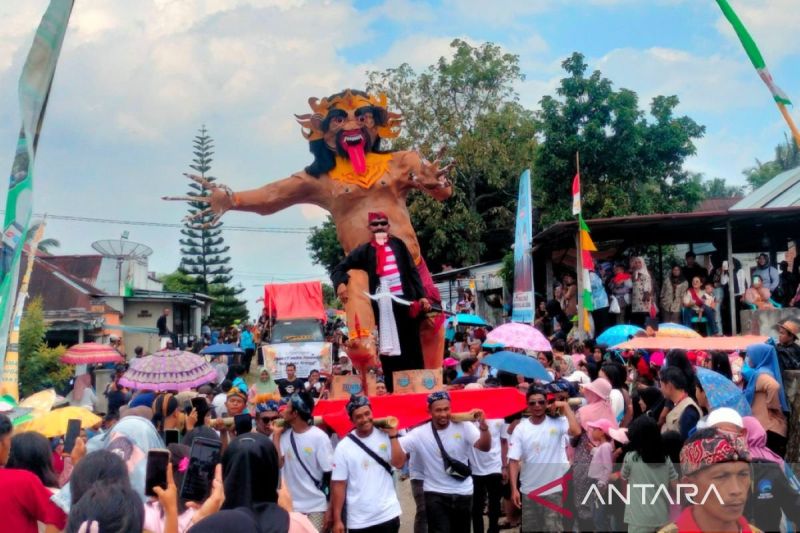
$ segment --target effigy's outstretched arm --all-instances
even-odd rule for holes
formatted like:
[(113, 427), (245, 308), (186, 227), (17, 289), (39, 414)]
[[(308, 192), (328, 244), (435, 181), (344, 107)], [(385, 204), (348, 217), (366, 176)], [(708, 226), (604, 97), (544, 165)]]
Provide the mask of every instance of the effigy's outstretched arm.
[(315, 178), (302, 174), (295, 174), (289, 177), (252, 190), (235, 192), (227, 186), (218, 182), (212, 182), (199, 176), (187, 174), (185, 175), (199, 184), (206, 190), (210, 191), (209, 196), (190, 196), (164, 197), (163, 200), (200, 202), (208, 205), (207, 208), (187, 218), (189, 222), (200, 220), (205, 216), (213, 214), (214, 218), (207, 225), (216, 224), (223, 214), (230, 210), (234, 210), (258, 213), (262, 215), (269, 215), (296, 204), (307, 203), (325, 207), (321, 201), (320, 186)]

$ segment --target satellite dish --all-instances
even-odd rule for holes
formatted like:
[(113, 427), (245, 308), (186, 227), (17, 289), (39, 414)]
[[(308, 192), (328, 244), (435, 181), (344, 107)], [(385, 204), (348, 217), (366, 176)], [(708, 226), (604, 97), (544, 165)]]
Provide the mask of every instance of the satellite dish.
[(97, 240), (90, 246), (105, 257), (114, 258), (119, 260), (131, 259), (139, 262), (143, 262), (154, 252), (151, 248), (143, 244), (137, 243), (124, 239), (113, 240)]

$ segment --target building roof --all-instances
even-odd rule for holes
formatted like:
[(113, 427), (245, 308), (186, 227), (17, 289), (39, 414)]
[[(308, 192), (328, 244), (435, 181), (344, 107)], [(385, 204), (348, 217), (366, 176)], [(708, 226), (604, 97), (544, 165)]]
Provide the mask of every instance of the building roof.
[(733, 211), (763, 208), (777, 208), (793, 206), (800, 206), (800, 167), (798, 167), (784, 172), (776, 176), (730, 208)]
[[(49, 257), (42, 257), (36, 256), (29, 285), (28, 292), (31, 297), (41, 296), (43, 303), (43, 310), (48, 311), (62, 311), (76, 309), (92, 310), (93, 306), (102, 305), (103, 309), (101, 313), (110, 310), (106, 305), (97, 303), (97, 298), (105, 295), (102, 291), (81, 279), (65, 271), (48, 261)], [(26, 268), (27, 256), (23, 254), (21, 268)]]
[[(774, 243), (785, 243), (797, 237), (797, 221), (800, 217), (800, 206), (765, 209), (745, 209), (724, 211), (637, 215), (586, 220), (593, 240), (597, 243), (615, 241), (629, 245), (656, 244), (675, 244), (709, 242), (725, 243), (727, 223), (731, 223), (735, 252), (759, 251), (765, 249), (765, 241), (770, 240)], [(573, 220), (555, 223), (533, 237), (534, 252), (541, 249), (560, 250), (574, 248), (577, 222)]]
[(702, 201), (693, 211), (694, 213), (702, 212), (725, 211), (729, 209), (738, 202), (742, 200), (743, 196), (737, 196), (733, 197), (726, 197), (708, 198)]
[(88, 254), (86, 255), (62, 255), (42, 256), (40, 258), (56, 267), (62, 271), (89, 284), (94, 285), (99, 274), (103, 256), (96, 254)]

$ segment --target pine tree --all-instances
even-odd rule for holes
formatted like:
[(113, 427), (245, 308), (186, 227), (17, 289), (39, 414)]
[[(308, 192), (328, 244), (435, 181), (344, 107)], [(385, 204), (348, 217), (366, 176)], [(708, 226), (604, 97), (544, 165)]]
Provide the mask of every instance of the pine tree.
[[(206, 227), (200, 227), (210, 223), (213, 218), (211, 213), (187, 225), (180, 232), (185, 237), (180, 239), (182, 258), (180, 270), (196, 279), (196, 290), (215, 298), (212, 304), (210, 323), (216, 326), (227, 326), (232, 324), (234, 320), (245, 320), (248, 315), (245, 302), (235, 298), (244, 291), (244, 287), (230, 287), (231, 275), (230, 258), (227, 254), (231, 247), (225, 245), (222, 235), (222, 221)], [(193, 142), (195, 156), (190, 167), (202, 177), (211, 182), (217, 179), (207, 174), (211, 168), (214, 144), (203, 125)], [(190, 181), (188, 195), (195, 197), (209, 196), (210, 192), (194, 181)], [(189, 215), (195, 215), (208, 206), (202, 202), (189, 202)]]

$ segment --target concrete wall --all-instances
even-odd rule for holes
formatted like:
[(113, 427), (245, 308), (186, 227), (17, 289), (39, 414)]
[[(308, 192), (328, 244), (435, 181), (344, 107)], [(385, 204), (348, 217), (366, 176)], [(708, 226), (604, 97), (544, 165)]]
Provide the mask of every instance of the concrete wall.
[[(160, 317), (164, 308), (171, 308), (172, 304), (166, 304), (163, 302), (147, 302), (143, 301), (137, 302), (126, 301), (125, 308), (125, 312), (122, 318), (122, 324), (128, 326), (133, 326), (155, 328), (157, 319)], [(142, 346), (146, 353), (152, 353), (160, 348), (160, 341), (158, 335), (154, 334), (130, 332), (124, 332), (123, 337), (126, 352), (129, 357), (133, 357), (135, 346)], [(172, 329), (172, 316), (168, 316), (168, 328)]]
[(740, 311), (741, 325), (741, 333), (746, 334), (763, 335), (776, 337), (776, 332), (773, 328), (776, 323), (786, 318), (793, 318), (800, 319), (800, 309), (794, 308), (785, 308), (781, 309), (757, 310), (759, 311), (748, 310)]

